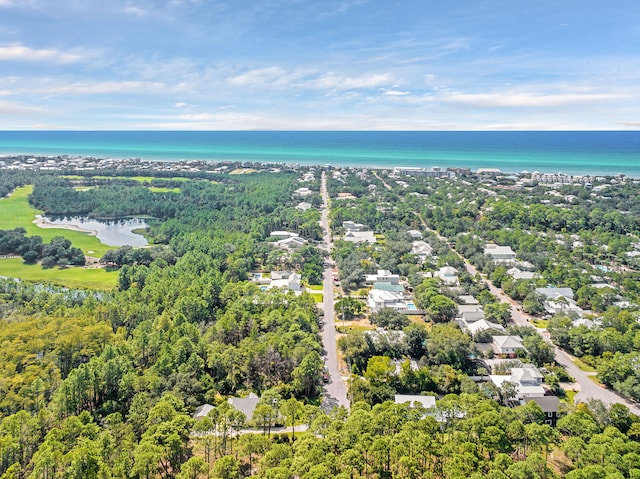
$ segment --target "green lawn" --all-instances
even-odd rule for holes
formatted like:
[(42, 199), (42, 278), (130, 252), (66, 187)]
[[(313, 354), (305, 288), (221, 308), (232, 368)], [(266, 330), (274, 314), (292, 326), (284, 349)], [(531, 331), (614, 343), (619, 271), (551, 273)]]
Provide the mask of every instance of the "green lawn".
[(0, 199), (0, 229), (6, 230), (18, 227), (23, 227), (27, 231), (27, 235), (32, 236), (37, 235), (42, 237), (45, 243), (49, 242), (54, 236), (62, 236), (72, 241), (73, 246), (80, 248), (87, 255), (96, 257), (100, 257), (108, 250), (115, 248), (102, 244), (96, 237), (86, 233), (58, 228), (40, 228), (33, 222), (38, 214), (43, 212), (34, 208), (28, 203), (28, 195), (32, 192), (33, 186), (29, 185), (23, 187), (17, 188), (9, 198)]
[(321, 293), (311, 293), (311, 295), (313, 298), (315, 303), (322, 303), (323, 301), (323, 294)]
[(87, 288), (103, 290), (108, 290), (113, 288), (117, 283), (118, 275), (118, 271), (108, 271), (102, 268), (85, 268), (71, 267), (64, 269), (55, 268), (47, 269), (42, 269), (39, 264), (29, 265), (25, 265), (21, 259), (0, 259), (0, 276), (12, 277), (40, 283), (50, 283), (72, 288)]
[(581, 370), (587, 372), (596, 372), (595, 368), (589, 365), (580, 359), (576, 357), (572, 357), (572, 359), (575, 365)]
[(536, 319), (531, 322), (538, 328), (545, 329), (547, 329), (548, 325), (548, 320), (540, 319)]
[(180, 192), (180, 188), (159, 187), (150, 187), (152, 186), (148, 187), (149, 191), (159, 193), (165, 193), (169, 192), (174, 193), (178, 193)]
[(313, 290), (314, 291), (322, 291), (323, 289), (323, 285), (309, 285), (309, 289)]

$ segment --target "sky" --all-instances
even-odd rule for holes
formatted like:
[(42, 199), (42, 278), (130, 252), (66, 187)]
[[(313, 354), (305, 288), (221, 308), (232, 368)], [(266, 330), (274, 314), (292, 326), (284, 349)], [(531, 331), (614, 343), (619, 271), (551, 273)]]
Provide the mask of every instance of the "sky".
[(77, 130), (613, 130), (640, 129), (640, 2), (633, 0), (211, 0), (0, 0), (0, 130), (68, 129)]

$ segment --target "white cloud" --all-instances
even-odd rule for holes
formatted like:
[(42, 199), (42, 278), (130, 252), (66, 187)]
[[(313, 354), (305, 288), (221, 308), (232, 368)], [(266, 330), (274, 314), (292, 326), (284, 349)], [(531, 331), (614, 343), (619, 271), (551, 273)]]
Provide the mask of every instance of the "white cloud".
[(542, 93), (520, 92), (504, 92), (502, 93), (481, 93), (477, 94), (451, 93), (445, 95), (441, 98), (448, 102), (483, 108), (500, 107), (556, 107), (620, 99), (622, 95), (610, 93)]
[(159, 82), (137, 81), (105, 81), (103, 82), (79, 82), (56, 86), (46, 87), (39, 89), (40, 93), (59, 94), (109, 94), (113, 93), (124, 94), (142, 94), (147, 93), (151, 94), (156, 93), (165, 92), (171, 89), (166, 84)]
[(388, 73), (375, 73), (357, 76), (346, 76), (330, 72), (312, 81), (308, 82), (308, 86), (321, 89), (357, 90), (358, 89), (375, 88), (395, 83), (393, 77)]
[(280, 67), (275, 66), (271, 67), (250, 70), (239, 75), (229, 78), (229, 83), (236, 86), (240, 86), (251, 87), (276, 83), (280, 83), (287, 75), (287, 71)]
[(383, 93), (384, 96), (402, 96), (409, 95), (412, 93), (408, 91), (388, 90)]
[(189, 106), (187, 103), (181, 102), (176, 102), (174, 106), (181, 109), (186, 108)]
[(124, 9), (125, 13), (136, 16), (142, 17), (147, 15), (147, 11), (141, 8), (135, 6), (129, 5)]
[(0, 101), (0, 115), (10, 115), (30, 113), (42, 111), (40, 108), (26, 106), (11, 102)]
[(68, 63), (79, 62), (83, 58), (75, 53), (64, 52), (51, 49), (35, 49), (27, 47), (19, 43), (0, 46), (0, 60), (31, 62), (39, 62)]

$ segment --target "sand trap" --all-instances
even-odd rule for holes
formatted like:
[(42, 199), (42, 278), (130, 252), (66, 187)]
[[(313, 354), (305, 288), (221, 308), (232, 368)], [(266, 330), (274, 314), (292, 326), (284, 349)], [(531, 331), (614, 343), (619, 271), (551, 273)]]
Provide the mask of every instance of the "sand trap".
[(55, 224), (48, 222), (46, 218), (42, 217), (42, 215), (36, 215), (36, 219), (32, 222), (39, 227), (45, 229), (61, 229), (65, 230), (81, 232), (86, 233), (89, 235), (95, 236), (99, 233), (94, 230), (90, 230), (82, 228), (76, 225)]

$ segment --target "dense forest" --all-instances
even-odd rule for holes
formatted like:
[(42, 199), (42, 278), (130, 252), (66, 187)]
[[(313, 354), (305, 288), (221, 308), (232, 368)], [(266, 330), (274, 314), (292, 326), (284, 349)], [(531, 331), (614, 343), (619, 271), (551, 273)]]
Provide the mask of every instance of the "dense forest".
[[(337, 241), (333, 253), (344, 295), (335, 308), (352, 319), (366, 315), (360, 293), (366, 275), (384, 268), (402, 276), (428, 320), (418, 322), (384, 308), (368, 317), (383, 332), (371, 335), (356, 329), (337, 340), (341, 357), (349, 362), (351, 409), (325, 407), (321, 399), (325, 375), (318, 308), (312, 293), (262, 288), (250, 279), (253, 272), (298, 271), (305, 286), (320, 284), (326, 254), (320, 247), (319, 208), (297, 209), (300, 171), (286, 169), (240, 175), (194, 173), (158, 192), (159, 183), (131, 180), (139, 171), (115, 172), (110, 179), (36, 172), (0, 172), (0, 193), (8, 194), (19, 185), (34, 184), (30, 203), (47, 214), (80, 215), (101, 218), (148, 216), (150, 248), (116, 248), (102, 256), (102, 264), (119, 270), (118, 286), (112, 291), (89, 291), (0, 278), (0, 478), (232, 478), (253, 476), (272, 479), (357, 478), (640, 478), (640, 419), (622, 405), (564, 402), (556, 428), (545, 423), (544, 412), (533, 402), (513, 408), (502, 391), (471, 379), (486, 374), (476, 359), (487, 336), (470, 337), (451, 321), (459, 294), (476, 294), (491, 320), (508, 327), (510, 316), (479, 278), (461, 272), (458, 289), (448, 288), (429, 274), (443, 266), (463, 267), (463, 260), (434, 231), (444, 235), (459, 252), (519, 300), (530, 300), (537, 281), (516, 284), (480, 254), (487, 240), (508, 244), (537, 267), (542, 282), (577, 288), (579, 300), (602, 318), (597, 328), (585, 330), (560, 315), (548, 320), (548, 329), (554, 342), (597, 367), (600, 380), (631, 397), (640, 397), (637, 357), (640, 344), (636, 308), (621, 309), (606, 292), (589, 290), (599, 263), (612, 267), (606, 280), (633, 303), (640, 295), (627, 254), (637, 234), (637, 187), (625, 186), (601, 203), (602, 216), (582, 192), (575, 192), (579, 209), (571, 221), (532, 212), (513, 217), (513, 211), (547, 196), (538, 186), (526, 193), (501, 190), (501, 197), (480, 181), (406, 179), (403, 187), (387, 176), (348, 171), (339, 176), (327, 175), (330, 197), (349, 192), (354, 197), (332, 201), (330, 213), (335, 238), (341, 236), (342, 221), (358, 221), (375, 231), (382, 241), (374, 245)], [(510, 326), (507, 332), (522, 335), (529, 348), (521, 360), (545, 367), (545, 380), (555, 389), (563, 373), (554, 365), (550, 348), (531, 328)], [(276, 247), (269, 233), (284, 230), (298, 234), (309, 243), (294, 252)], [(435, 255), (423, 262), (412, 252), (408, 229), (420, 229)], [(34, 241), (19, 230), (0, 233), (2, 252), (23, 254), (17, 244)], [(261, 398), (251, 420), (227, 402), (228, 397), (248, 397), (252, 392)], [(436, 408), (392, 403), (397, 393), (436, 396)], [(61, 251), (74, 249), (61, 239), (34, 260), (59, 255), (57, 266), (75, 266)], [(214, 406), (204, 418), (194, 418), (194, 411), (203, 404)], [(305, 182), (318, 206), (318, 181)], [(566, 248), (573, 233), (584, 246)], [(167, 172), (157, 172), (157, 180), (172, 181)]]

